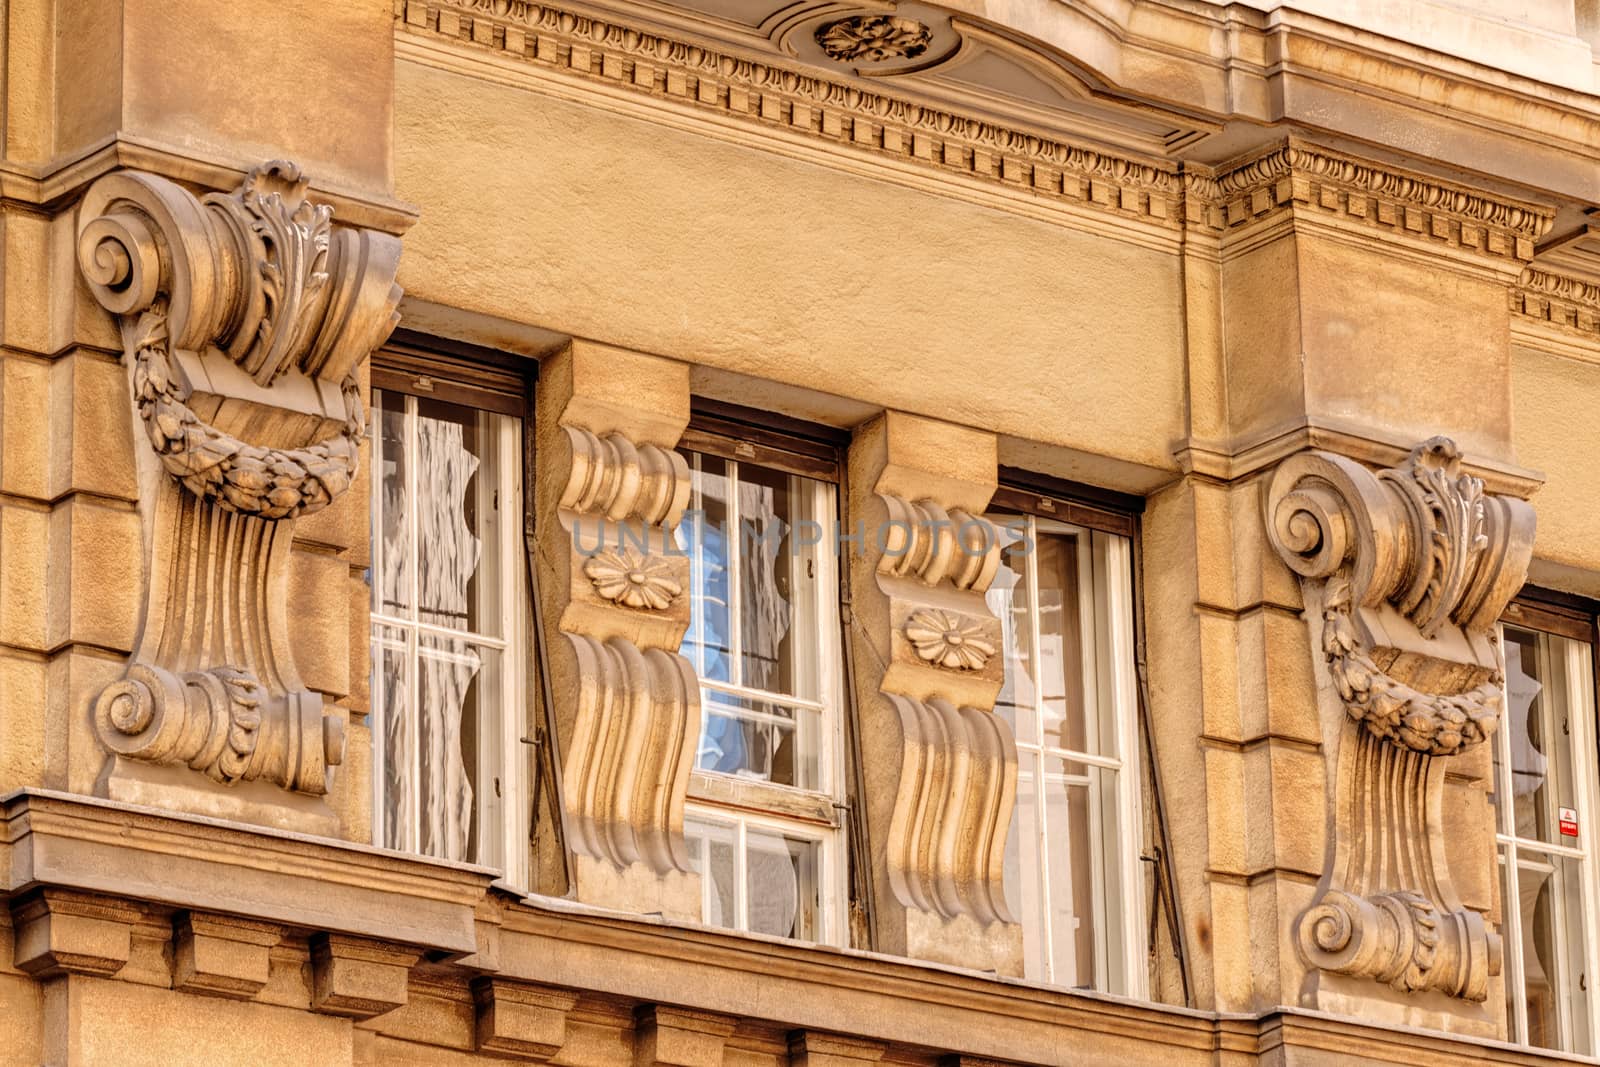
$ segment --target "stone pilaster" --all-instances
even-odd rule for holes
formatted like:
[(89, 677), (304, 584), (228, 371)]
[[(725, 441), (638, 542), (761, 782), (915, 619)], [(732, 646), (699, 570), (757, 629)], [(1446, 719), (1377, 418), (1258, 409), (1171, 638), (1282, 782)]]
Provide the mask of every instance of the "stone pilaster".
[(850, 561), (858, 708), (866, 779), (864, 804), (871, 842), (880, 945), (887, 951), (1009, 974), (1021, 974), (1021, 930), (1007, 910), (1002, 883), (1004, 849), (1015, 796), (1017, 757), (1011, 730), (991, 711), (1003, 682), (1000, 623), (984, 602), (1000, 560), (997, 533), (982, 515), (996, 486), (997, 452), (993, 434), (891, 411), (860, 430), (849, 452), (850, 521), (862, 538)]
[(690, 663), (677, 652), (690, 618), (688, 559), (673, 547), (673, 533), (691, 492), (687, 464), (674, 448), (689, 419), (688, 366), (681, 363), (578, 341), (543, 365), (538, 400), (537, 555), (560, 750), (562, 822), (576, 896), (587, 903), (699, 921), (700, 877), (690, 869), (683, 837), (683, 811), (700, 723), (698, 684)]

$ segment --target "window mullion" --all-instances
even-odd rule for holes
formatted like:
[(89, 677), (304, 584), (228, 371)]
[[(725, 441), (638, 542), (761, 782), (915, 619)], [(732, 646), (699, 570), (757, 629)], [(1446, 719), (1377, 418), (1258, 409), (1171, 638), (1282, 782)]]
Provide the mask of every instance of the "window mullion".
[(743, 610), (741, 582), (742, 570), (742, 539), (738, 463), (729, 459), (725, 464), (727, 530), (724, 535), (725, 553), (727, 561), (726, 581), (729, 628), (728, 641), (729, 654), (728, 677), (734, 684), (742, 685), (744, 680), (742, 656), (743, 648), (742, 620)]
[(421, 622), (418, 557), (420, 553), (420, 501), (418, 495), (417, 465), (420, 454), (417, 398), (406, 395), (404, 412), (404, 435), (407, 458), (406, 466), (407, 536), (406, 566), (409, 616), (413, 626), (408, 629), (407, 669), (409, 676), (404, 724), (411, 744), (405, 771), (407, 782), (406, 814), (408, 826), (404, 840), (409, 851), (420, 852), (422, 843), (421, 763), (423, 759), (422, 732), (420, 637), (415, 625)]
[(1029, 515), (1027, 522), (1029, 541), (1034, 550), (1024, 554), (1024, 579), (1027, 589), (1029, 640), (1029, 660), (1032, 676), (1032, 728), (1027, 742), (1033, 767), (1036, 834), (1037, 877), (1042, 915), (1041, 948), (1045, 982), (1056, 982), (1053, 931), (1054, 922), (1049, 855), (1048, 800), (1045, 760), (1043, 753), (1043, 726), (1044, 710), (1040, 620), (1039, 616), (1037, 559), (1039, 533), (1036, 520)]

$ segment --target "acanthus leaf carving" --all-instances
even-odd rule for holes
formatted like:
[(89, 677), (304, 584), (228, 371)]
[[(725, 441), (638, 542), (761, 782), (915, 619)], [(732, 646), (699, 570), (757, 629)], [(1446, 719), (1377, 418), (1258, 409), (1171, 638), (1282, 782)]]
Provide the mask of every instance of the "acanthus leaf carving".
[(1314, 904), (1297, 922), (1301, 954), (1316, 969), (1379, 981), (1401, 992), (1433, 991), (1481, 1002), (1501, 965), (1500, 939), (1478, 913), (1461, 905), (1439, 844), (1444, 759), (1482, 743), (1497, 729), (1503, 705), (1504, 660), (1494, 625), (1524, 580), (1532, 552), (1534, 516), (1526, 502), (1485, 494), (1481, 481), (1463, 472), (1460, 451), (1448, 438), (1436, 437), (1417, 446), (1399, 467), (1375, 473), (1344, 457), (1312, 450), (1281, 463), (1267, 492), (1267, 527), (1274, 548), (1306, 586), (1308, 605), (1318, 605), (1322, 630), (1314, 644), (1348, 721), (1339, 747), (1333, 855)]

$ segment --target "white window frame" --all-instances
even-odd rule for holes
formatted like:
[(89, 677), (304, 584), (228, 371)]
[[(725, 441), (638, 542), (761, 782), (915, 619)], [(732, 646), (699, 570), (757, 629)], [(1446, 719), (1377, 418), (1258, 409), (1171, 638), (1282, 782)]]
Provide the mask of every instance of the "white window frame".
[[(1034, 684), (1033, 737), (1016, 736), (1019, 760), (1030, 759), (1043, 775), (1047, 756), (1117, 772), (1121, 856), (1105, 857), (1103, 833), (1094, 833), (1090, 849), (1095, 867), (1093, 913), (1097, 931), (1106, 932), (1095, 939), (1096, 973), (1108, 973), (1104, 865), (1110, 862), (1119, 868), (1125, 902), (1119, 938), (1126, 989), (1108, 991), (1139, 999), (1148, 999), (1146, 924), (1139, 841), (1143, 825), (1139, 749), (1131, 538), (1033, 514), (991, 514), (990, 519), (999, 525), (1025, 523), (1023, 533), (1035, 547), (1041, 535), (1077, 536), (1088, 550), (1078, 552), (1079, 639), (1083, 654), (1084, 708), (1099, 709), (1101, 677), (1108, 663), (1117, 758), (1046, 745), (1043, 734), (1045, 714), (1041, 685)], [(1045, 984), (1076, 985), (1076, 976), (1055, 975), (1050, 897), (1048, 805), (1042, 802), (1046, 780), (1035, 783), (1035, 841), (1018, 843), (1036, 849), (1044, 928), (1041, 932)], [(1031, 647), (1036, 658), (1042, 646), (1037, 552), (1023, 555)], [(1085, 776), (1091, 808), (1091, 823), (1101, 824), (1100, 793)], [(1098, 539), (1104, 539), (1106, 570), (1097, 575), (1095, 558)], [(1017, 916), (1019, 922), (1031, 921), (1033, 916)]]
[[(416, 456), (418, 396), (398, 390), (388, 391), (404, 398), (404, 434), (408, 449), (406, 499), (410, 505), (408, 580), (411, 603), (406, 615), (393, 615), (374, 608), (370, 611), (371, 682), (369, 723), (372, 751), (372, 835), (376, 845), (385, 842), (384, 766), (387, 760), (382, 663), (377, 654), (380, 631), (403, 632), (407, 671), (415, 679), (419, 638), (434, 636), (498, 652), (501, 688), (496, 729), (481, 740), (498, 739), (498, 748), (481, 742), (474, 771), (473, 812), (483, 864), (499, 868), (505, 881), (526, 889), (530, 884), (528, 833), (528, 772), (523, 740), (527, 685), (528, 607), (522, 527), (523, 419), (499, 412), (494, 445), (498, 480), (478, 479), (474, 490), (485, 503), (496, 492), (501, 497), (497, 568), (500, 578), (500, 637), (434, 625), (420, 620), (416, 573), (420, 535), (419, 483)], [(376, 575), (377, 547), (383, 526), (383, 437), (379, 423), (383, 390), (373, 388), (368, 433), (371, 461), (370, 493), (374, 604), (381, 591)], [(408, 802), (401, 851), (420, 853), (420, 762), (409, 765)], [(415, 737), (418, 711), (413, 703), (407, 709)], [(490, 508), (480, 505), (479, 514), (490, 514)]]
[[(828, 549), (838, 514), (838, 484), (773, 465), (716, 453), (691, 452), (687, 457), (694, 482), (694, 499), (701, 498), (701, 454), (714, 455), (726, 464), (730, 491), (725, 520), (730, 599), (737, 584), (743, 554), (737, 486), (739, 465), (747, 464), (809, 481), (813, 492), (812, 509), (824, 529), (824, 540), (815, 553), (816, 625), (819, 631), (816, 648), (819, 700), (810, 700), (705, 678), (705, 645), (696, 646), (692, 660), (702, 691), (702, 730), (708, 715), (705, 691), (812, 711), (817, 715), (817, 790), (746, 779), (729, 773), (697, 769), (692, 774), (685, 818), (736, 826), (735, 875), (739, 904), (738, 924), (721, 927), (748, 933), (747, 846), (748, 829), (757, 828), (818, 845), (818, 944), (844, 945), (848, 936), (848, 876), (843, 825), (837, 814), (843, 802), (845, 697), (842, 673), (843, 642), (838, 612), (840, 585), (838, 553)], [(829, 822), (780, 815), (772, 805), (758, 811), (749, 806), (719, 803), (694, 779), (701, 777), (729, 782), (744, 791), (746, 804), (761, 804), (761, 794), (776, 790), (795, 798), (801, 806), (828, 813)], [(733, 603), (729, 605), (729, 660), (736, 670), (742, 662), (742, 632)], [(702, 916), (709, 916), (710, 877), (702, 876)], [(693, 574), (704, 574), (704, 564), (696, 559)], [(752, 721), (761, 719), (760, 713), (742, 713)], [(696, 553), (704, 540), (696, 535)], [(709, 849), (702, 862), (709, 864)]]
[[(1528, 1021), (1519, 884), (1524, 851), (1573, 860), (1579, 865), (1584, 957), (1575, 968), (1567, 958), (1563, 983), (1583, 977), (1588, 987), (1589, 1056), (1600, 1046), (1600, 991), (1593, 987), (1600, 974), (1600, 908), (1595, 907), (1600, 889), (1600, 851), (1592, 845), (1600, 828), (1596, 821), (1597, 779), (1594, 644), (1517, 619), (1514, 604), (1510, 626), (1567, 639), (1563, 668), (1572, 705), (1566, 709), (1574, 760), (1573, 803), (1579, 817), (1579, 846), (1557, 845), (1519, 836), (1515, 831), (1515, 803), (1509, 790), (1512, 771), (1511, 730), (1504, 725), (1492, 735), (1508, 792), (1502, 803), (1495, 804), (1496, 862), (1505, 898), (1501, 902), (1501, 926), (1505, 964), (1502, 971), (1512, 1012), (1508, 1025), (1511, 1039), (1531, 1048)], [(1572, 1017), (1565, 995), (1556, 1000), (1560, 1050), (1572, 1050)], [(1565, 908), (1555, 906), (1556, 942), (1566, 956)], [(1502, 648), (1506, 648), (1504, 623), (1496, 633)], [(1559, 880), (1552, 883), (1554, 892), (1565, 893)], [(1504, 707), (1510, 709), (1509, 689), (1504, 690)]]

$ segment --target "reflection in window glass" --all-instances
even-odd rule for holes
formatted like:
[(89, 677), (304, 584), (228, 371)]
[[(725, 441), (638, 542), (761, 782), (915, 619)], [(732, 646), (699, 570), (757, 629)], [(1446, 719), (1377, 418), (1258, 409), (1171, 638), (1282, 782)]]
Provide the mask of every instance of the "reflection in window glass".
[(1005, 858), (1007, 905), (1023, 926), (1025, 975), (1040, 982), (1137, 995), (1145, 980), (1140, 912), (1130, 897), (1141, 887), (1134, 842), (1123, 837), (1123, 828), (1137, 826), (1135, 770), (1126, 756), (1133, 735), (1131, 595), (1127, 539), (1034, 517), (993, 516), (1002, 533), (1002, 565), (988, 593), (990, 607), (1002, 621), (1006, 672), (996, 710), (1015, 731), (1019, 760), (1017, 795)]
[(507, 653), (520, 625), (521, 556), (517, 539), (520, 507), (517, 479), (520, 427), (516, 419), (443, 402), (374, 390), (373, 415), (372, 566), (373, 718), (375, 773), (375, 839), (389, 847), (446, 858), (518, 867), (502, 808), (516, 784), (507, 780), (506, 753), (513, 752), (520, 705), (520, 656)]
[[(691, 620), (680, 649), (701, 677), (703, 722), (696, 760), (697, 772), (722, 778), (714, 799), (691, 786), (689, 847), (702, 876), (703, 918), (708, 924), (805, 940), (837, 939), (829, 925), (844, 909), (826, 906), (824, 870), (840, 872), (837, 827), (797, 816), (797, 809), (831, 813), (838, 794), (839, 650), (836, 558), (831, 553), (836, 489), (832, 484), (781, 470), (690, 451), (691, 501), (676, 533), (676, 547), (690, 558)], [(813, 797), (798, 809), (792, 797)]]
[(820, 841), (750, 820), (725, 821), (709, 816), (695, 816), (687, 819), (685, 832), (692, 868), (702, 875), (702, 915), (707, 924), (775, 936), (812, 941), (820, 940), (821, 896)]
[(1503, 725), (1494, 738), (1494, 801), (1497, 808), (1502, 926), (1506, 947), (1505, 987), (1512, 1037), (1527, 1044), (1586, 1054), (1593, 1050), (1594, 1007), (1589, 991), (1593, 962), (1593, 910), (1584, 903), (1593, 896), (1592, 804), (1593, 752), (1592, 656), (1590, 644), (1551, 634), (1508, 625), (1502, 628), (1506, 658), (1506, 699)]

